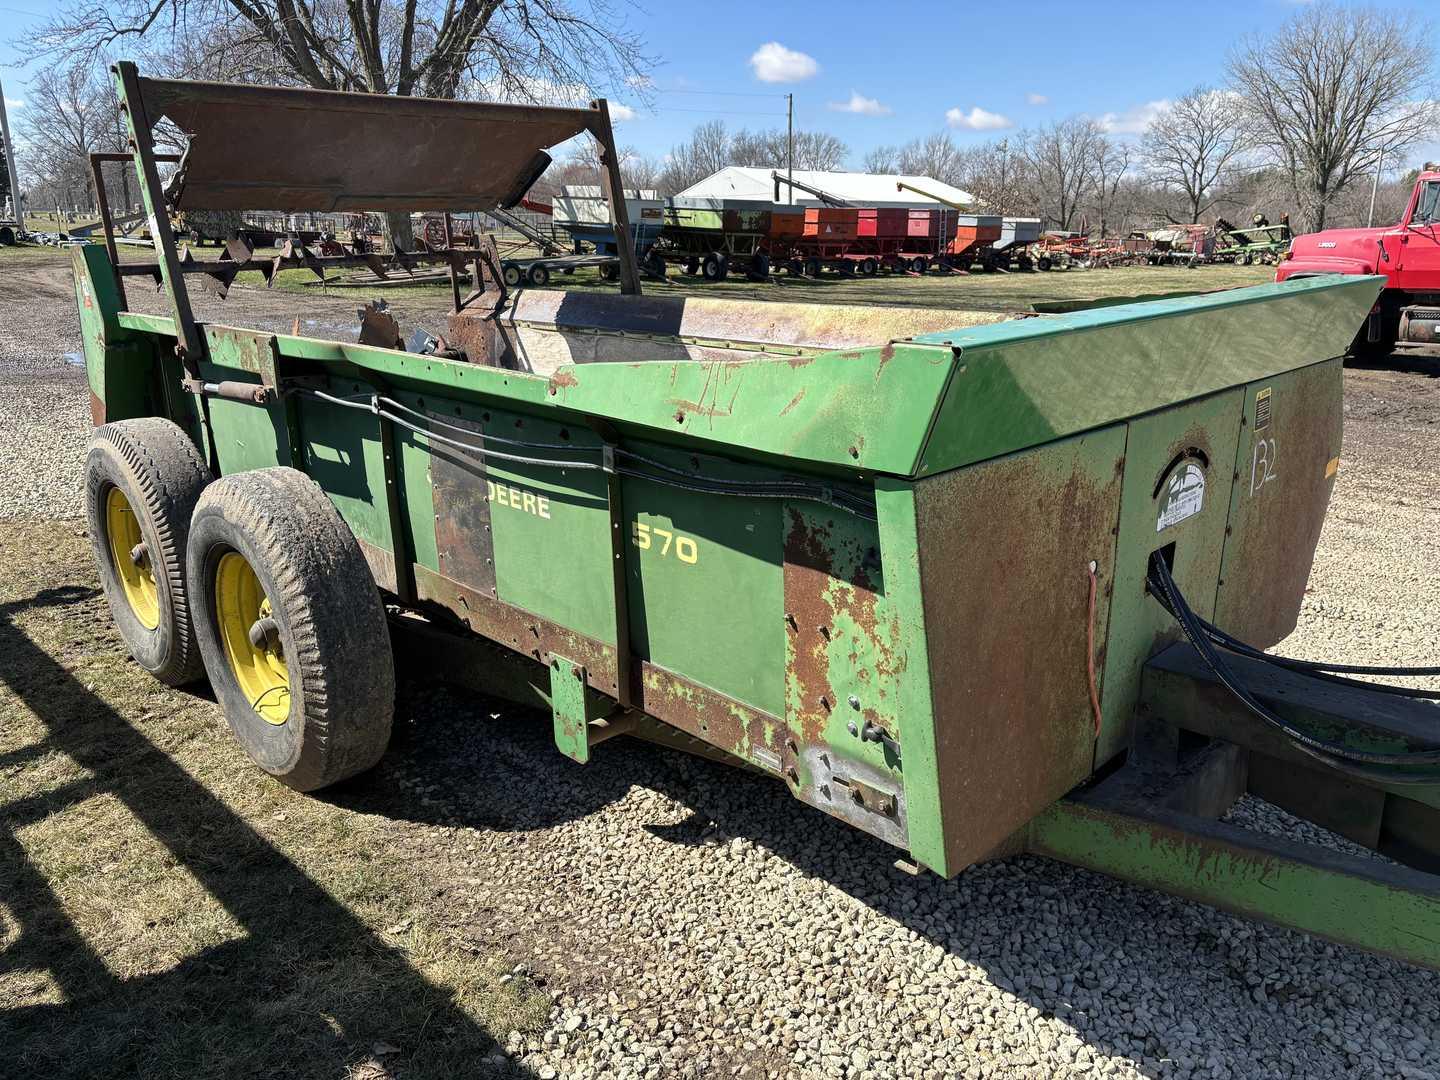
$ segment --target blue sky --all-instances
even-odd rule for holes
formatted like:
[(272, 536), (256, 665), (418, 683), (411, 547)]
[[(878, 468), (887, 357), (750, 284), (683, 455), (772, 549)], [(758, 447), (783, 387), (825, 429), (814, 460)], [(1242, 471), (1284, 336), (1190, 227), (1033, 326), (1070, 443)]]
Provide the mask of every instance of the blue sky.
[[(719, 117), (734, 127), (784, 126), (785, 93), (795, 93), (797, 127), (818, 127), (835, 133), (849, 145), (854, 166), (876, 145), (901, 143), (946, 127), (961, 144), (1080, 113), (1101, 119), (1119, 135), (1136, 133), (1154, 106), (1198, 84), (1220, 81), (1227, 52), (1242, 34), (1271, 32), (1296, 11), (1295, 0), (1213, 0), (1209, 3), (1045, 3), (831, 2), (824, 5), (740, 0), (706, 3), (642, 0), (628, 20), (662, 62), (654, 73), (653, 111), (640, 108), (618, 125), (617, 140), (648, 154), (661, 155), (700, 122)], [(51, 0), (0, 0), (0, 75), (10, 102), (23, 102), (29, 70), (18, 68), (13, 41), (47, 12)], [(1412, 3), (1413, 9), (1440, 15), (1440, 2)], [(12, 105), (12, 124), (23, 108)], [(611, 94), (623, 106), (627, 95)]]

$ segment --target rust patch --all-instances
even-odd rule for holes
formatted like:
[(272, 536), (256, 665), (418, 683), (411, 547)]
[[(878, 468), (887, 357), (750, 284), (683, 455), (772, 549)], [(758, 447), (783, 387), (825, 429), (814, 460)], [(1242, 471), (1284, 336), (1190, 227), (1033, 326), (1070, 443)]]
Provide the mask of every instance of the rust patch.
[[(1235, 483), (1223, 552), (1214, 621), (1224, 629), (1262, 649), (1276, 644), (1294, 630), (1336, 477), (1329, 464), (1341, 452), (1343, 379), (1339, 360), (1262, 382), (1272, 388), (1270, 422), (1263, 430), (1254, 430), (1254, 400), (1247, 402), (1247, 420), (1241, 429), (1234, 469)], [(1229, 468), (1229, 462), (1216, 462), (1216, 469)]]
[(798, 369), (809, 365), (815, 360), (815, 354), (801, 354), (803, 355), (790, 356), (786, 358), (786, 363), (793, 369)]
[[(554, 653), (584, 667), (587, 683), (601, 693), (614, 697), (617, 689), (615, 648), (416, 565), (414, 569), (417, 596), (425, 608), (462, 624), (467, 630), (547, 666)], [(703, 742), (767, 768), (771, 773), (778, 772), (784, 726), (781, 719), (750, 707), (648, 662), (636, 659), (631, 666), (638, 673), (641, 696), (638, 706), (648, 715)]]
[(709, 417), (724, 416), (731, 416), (730, 409), (717, 406), (705, 405), (684, 399), (676, 399), (668, 399), (667, 403), (676, 406), (681, 410)]
[(876, 373), (876, 378), (877, 382), (883, 374), (886, 366), (894, 357), (895, 353), (895, 346), (893, 342), (888, 342), (880, 349)]
[(1095, 609), (1096, 673), (1103, 672), (1109, 605), (1121, 487), (1108, 442), (1123, 438), (1123, 432), (1097, 433), (1098, 457), (1086, 436), (932, 477), (916, 485), (917, 537), (922, 557), (922, 590), (933, 699), (935, 743), (947, 866), (964, 866), (976, 860), (1091, 773), (1095, 729), (1087, 676), (1088, 562), (1096, 560), (1102, 592)]
[(552, 387), (568, 388), (573, 387), (578, 385), (578, 380), (573, 371), (560, 370), (553, 375), (550, 380)]
[[(495, 596), (496, 581), (487, 469), (483, 458), (432, 443), (430, 449), (435, 538), (440, 570), (444, 576), (471, 588)], [(472, 432), (483, 446), (484, 428), (482, 424), (453, 416), (435, 417)]]
[(93, 425), (97, 427), (103, 425), (106, 421), (106, 410), (105, 403), (91, 389), (90, 394), (90, 410)]
[(806, 394), (806, 389), (802, 387), (792, 398), (787, 405), (783, 407), (779, 414), (782, 417), (786, 415), (799, 404)]
[(640, 663), (641, 673), (642, 707), (646, 713), (697, 739), (757, 765), (772, 773), (779, 774), (783, 753), (783, 724), (780, 719), (721, 694), (704, 688), (648, 661)]

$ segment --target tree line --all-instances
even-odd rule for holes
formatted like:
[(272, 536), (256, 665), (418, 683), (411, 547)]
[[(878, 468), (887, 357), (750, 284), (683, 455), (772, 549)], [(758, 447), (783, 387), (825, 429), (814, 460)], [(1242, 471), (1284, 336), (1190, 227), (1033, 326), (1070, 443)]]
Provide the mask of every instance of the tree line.
[[(1081, 115), (963, 147), (945, 129), (902, 145), (876, 146), (858, 164), (861, 172), (927, 176), (972, 193), (981, 209), (1001, 214), (1040, 217), (1049, 228), (1114, 235), (1153, 223), (1193, 223), (1225, 215), (1247, 223), (1253, 214), (1287, 215), (1302, 229), (1319, 230), (1330, 224), (1364, 224), (1370, 213), (1371, 180), (1383, 166), (1390, 169), (1375, 191), (1375, 219), (1395, 221), (1413, 184), (1414, 170), (1401, 169), (1411, 148), (1440, 132), (1440, 112), (1433, 98), (1434, 54), (1427, 27), (1409, 14), (1318, 5), (1296, 14), (1276, 35), (1243, 39), (1230, 54), (1223, 86), (1198, 86), (1160, 108), (1137, 139), (1119, 136), (1100, 120)], [(673, 195), (727, 164), (785, 168), (789, 158), (784, 132), (728, 132), (723, 122), (709, 122), (659, 160), (626, 150), (623, 165), (628, 185)], [(795, 168), (832, 170), (850, 159), (850, 149), (835, 136), (807, 130), (796, 134)], [(587, 175), (588, 162), (576, 160), (560, 173), (561, 178)]]
[[(806, 129), (794, 134), (794, 167), (832, 172), (852, 164), (864, 171), (928, 176), (972, 193), (986, 211), (1041, 217), (1049, 228), (1119, 234), (1147, 224), (1287, 214), (1303, 229), (1366, 222), (1371, 179), (1383, 165), (1392, 178), (1376, 190), (1376, 221), (1394, 220), (1404, 203), (1407, 155), (1440, 129), (1434, 84), (1435, 58), (1428, 25), (1405, 12), (1339, 7), (1323, 3), (1300, 10), (1277, 33), (1239, 40), (1228, 59), (1222, 85), (1196, 87), (1158, 110), (1143, 132), (1129, 138), (1095, 117), (1077, 116), (963, 147), (945, 129), (902, 145), (876, 147), (853, 163), (849, 146), (830, 132)], [(480, 4), (425, 0), (70, 0), (30, 47), (54, 62), (30, 83), (19, 127), (31, 207), (93, 205), (87, 155), (123, 149), (123, 135), (103, 56), (121, 40), (153, 73), (388, 93), (568, 103), (607, 92), (644, 105), (655, 61), (607, 0), (490, 0)], [(734, 129), (712, 120), (660, 158), (621, 149), (626, 185), (672, 195), (729, 164), (785, 169), (791, 157), (786, 130)], [(549, 186), (596, 181), (595, 149), (587, 145), (547, 175)], [(127, 187), (115, 202), (133, 203)]]

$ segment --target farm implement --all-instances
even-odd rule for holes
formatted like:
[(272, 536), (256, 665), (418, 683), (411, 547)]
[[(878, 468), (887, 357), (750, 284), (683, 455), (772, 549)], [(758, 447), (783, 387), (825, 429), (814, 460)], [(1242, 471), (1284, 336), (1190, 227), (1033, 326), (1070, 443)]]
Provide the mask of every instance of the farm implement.
[(1263, 264), (1277, 265), (1289, 249), (1293, 236), (1289, 223), (1274, 225), (1257, 223), (1247, 228), (1237, 228), (1222, 218), (1216, 220), (1215, 230), (1220, 242), (1214, 255), (1220, 261), (1231, 261), (1238, 265)]
[[(125, 62), (115, 72), (156, 250), (168, 315), (133, 312), (125, 301), (126, 265), (94, 245), (73, 253), (96, 431), (86, 465), (89, 530), (116, 626), (138, 663), (172, 685), (207, 677), (234, 733), (261, 770), (308, 791), (366, 771), (386, 752), (397, 656), (418, 675), (462, 681), (545, 709), (559, 751), (583, 763), (619, 734), (654, 739), (771, 777), (803, 803), (880, 839), (913, 864), (950, 876), (981, 860), (1028, 851), (1423, 965), (1440, 961), (1440, 714), (1423, 693), (1353, 681), (1355, 670), (1265, 654), (1294, 628), (1340, 457), (1343, 352), (1376, 300), (1377, 277), (1332, 277), (1028, 319), (987, 312), (644, 297), (619, 201), (622, 294), (508, 291), (479, 256), (473, 293), (456, 297), (444, 347), (417, 352), (196, 321), (186, 283), (207, 270), (178, 260), (150, 130), (164, 117), (191, 136), (179, 207), (272, 201), (292, 208), (486, 210), (530, 186), (552, 145), (589, 130), (614, 164), (605, 109), (533, 108), (147, 79)], [(1247, 790), (1389, 857), (1363, 858), (1238, 828), (1222, 817)], [(362, 119), (368, 131), (403, 126), (411, 153), (368, 152), (347, 134)]]

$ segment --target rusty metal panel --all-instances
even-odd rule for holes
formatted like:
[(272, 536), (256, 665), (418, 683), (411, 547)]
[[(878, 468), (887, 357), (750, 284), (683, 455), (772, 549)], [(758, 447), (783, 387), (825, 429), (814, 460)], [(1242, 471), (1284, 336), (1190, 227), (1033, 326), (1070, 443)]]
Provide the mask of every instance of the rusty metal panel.
[(221, 210), (487, 210), (530, 185), (550, 159), (540, 152), (599, 124), (599, 110), (494, 104), (277, 87), (140, 79), (141, 97), (152, 124), (166, 116), (191, 137), (176, 207)]
[[(917, 535), (935, 728), (935, 749), (946, 868), (959, 869), (979, 858), (1090, 774), (1096, 729), (1090, 687), (1089, 633), (1093, 630), (1095, 671), (1104, 663), (1110, 586), (1113, 582), (1126, 430), (1119, 425), (924, 480), (916, 486)], [(1090, 610), (1090, 562), (1095, 562), (1098, 584), (1095, 611)]]
[(1261, 648), (1276, 644), (1294, 629), (1341, 458), (1343, 377), (1341, 360), (1336, 359), (1248, 385), (1235, 461), (1235, 480), (1213, 620), (1225, 630)]
[[(435, 541), (439, 570), (445, 577), (493, 597), (497, 594), (488, 474), (484, 458), (449, 449), (433, 441), (429, 447), (429, 467), (433, 496)], [(458, 427), (475, 433), (474, 444), (483, 445), (483, 424), (456, 416), (434, 417), (452, 428)], [(453, 432), (445, 432), (451, 438), (457, 435)]]
[(900, 665), (899, 630), (892, 605), (885, 596), (876, 524), (813, 503), (785, 503), (783, 587), (787, 634), (785, 696), (787, 736), (784, 770), (796, 797), (904, 849), (909, 847), (898, 718)]

